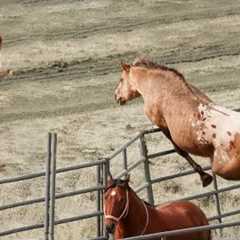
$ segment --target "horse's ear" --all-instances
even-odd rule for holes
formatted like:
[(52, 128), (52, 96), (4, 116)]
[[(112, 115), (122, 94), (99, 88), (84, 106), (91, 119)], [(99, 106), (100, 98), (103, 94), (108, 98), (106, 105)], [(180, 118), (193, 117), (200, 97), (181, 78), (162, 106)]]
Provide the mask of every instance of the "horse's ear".
[(126, 174), (128, 175), (125, 175), (124, 180), (124, 182), (127, 186), (130, 180), (130, 174)]
[(129, 72), (131, 67), (131, 65), (121, 62), (122, 71), (123, 69), (124, 71)]
[(110, 171), (109, 171), (107, 179), (107, 185), (112, 185), (113, 181), (114, 181), (112, 175)]

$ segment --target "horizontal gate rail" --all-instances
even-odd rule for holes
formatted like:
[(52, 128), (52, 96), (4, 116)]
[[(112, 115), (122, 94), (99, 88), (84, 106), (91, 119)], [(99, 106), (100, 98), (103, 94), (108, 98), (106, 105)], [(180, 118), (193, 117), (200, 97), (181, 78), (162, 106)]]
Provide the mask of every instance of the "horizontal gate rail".
[[(174, 174), (166, 176), (155, 178), (151, 180), (152, 184), (158, 183), (164, 181), (173, 179), (179, 177), (181, 177), (194, 174), (196, 172), (193, 170), (186, 170), (186, 171), (179, 173)], [(209, 170), (212, 168), (210, 167), (204, 167), (203, 169), (204, 171)]]
[(214, 216), (207, 219), (210, 221), (211, 221), (219, 219), (219, 217), (224, 218), (240, 214), (240, 209), (238, 210), (231, 211), (218, 215), (219, 216)]
[(159, 237), (164, 237), (181, 235), (194, 232), (198, 232), (210, 230), (227, 228), (230, 227), (240, 226), (240, 221), (236, 221), (236, 222), (227, 223), (215, 224), (198, 227), (184, 228), (185, 229), (174, 230), (157, 233), (144, 235), (133, 237), (123, 238), (123, 240), (148, 240), (153, 239)]
[(149, 160), (150, 159), (162, 156), (165, 156), (171, 154), (176, 153), (176, 150), (175, 149), (171, 149), (171, 150), (162, 151), (160, 152), (148, 155)]
[[(99, 187), (95, 187), (87, 188), (70, 192), (64, 193), (60, 193), (55, 195), (55, 198), (58, 199), (79, 195), (96, 191), (105, 189), (104, 188), (104, 186), (97, 186)], [(10, 204), (2, 206), (0, 206), (0, 211), (12, 208), (21, 207), (34, 204), (37, 203), (41, 203), (45, 201), (45, 199), (43, 196), (42, 198), (38, 198), (30, 200), (28, 200), (20, 202)]]
[(55, 221), (55, 225), (63, 224), (76, 221), (82, 220), (90, 218), (99, 216), (103, 216), (103, 212), (101, 211), (97, 211), (95, 212), (86, 214), (78, 216), (62, 219)]
[(30, 174), (11, 178), (4, 179), (0, 180), (0, 186), (1, 184), (12, 183), (22, 181), (36, 178), (43, 177), (45, 176), (45, 172), (39, 172), (41, 173)]
[(44, 224), (34, 224), (36, 225), (25, 226), (9, 230), (8, 230), (1, 232), (0, 233), (0, 237), (9, 235), (18, 233), (28, 231), (39, 229), (40, 229), (44, 227)]
[[(78, 165), (62, 168), (57, 169), (56, 172), (57, 173), (62, 173), (70, 171), (77, 170), (88, 167), (93, 167), (99, 165), (100, 165), (106, 162), (105, 158), (100, 160), (88, 162), (83, 163)], [(9, 178), (4, 179), (0, 179), (0, 185), (2, 184), (11, 183), (28, 180), (41, 177), (43, 177), (47, 174), (44, 172), (40, 172), (38, 173), (28, 174), (26, 175)]]
[(133, 143), (139, 139), (139, 138), (143, 133), (141, 132), (138, 134), (132, 139), (128, 142), (118, 149), (111, 155), (108, 157), (106, 158), (108, 159), (112, 159), (118, 155), (119, 154), (123, 152), (124, 150), (125, 149), (131, 145)]
[(129, 165), (127, 169), (125, 169), (119, 173), (116, 177), (116, 178), (120, 178), (124, 176), (126, 174), (130, 172), (136, 168), (138, 166), (144, 162), (144, 160), (142, 157), (141, 159), (135, 162), (130, 165)]
[(213, 195), (217, 193), (222, 193), (228, 191), (234, 190), (240, 188), (240, 184), (235, 184), (237, 185), (233, 185), (228, 187), (221, 188), (217, 191), (215, 190), (199, 194), (192, 196), (179, 199), (176, 201), (187, 200), (193, 200), (197, 198), (207, 197), (208, 196)]

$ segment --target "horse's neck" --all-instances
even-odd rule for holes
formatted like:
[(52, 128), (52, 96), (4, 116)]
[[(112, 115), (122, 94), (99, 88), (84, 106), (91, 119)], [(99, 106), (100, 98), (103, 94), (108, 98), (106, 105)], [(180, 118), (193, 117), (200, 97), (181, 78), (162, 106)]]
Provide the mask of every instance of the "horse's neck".
[(122, 229), (120, 230), (119, 228), (119, 232), (122, 232), (123, 236), (121, 237), (126, 237), (141, 234), (146, 224), (147, 218), (147, 216), (143, 201), (140, 199), (138, 197), (132, 190), (130, 190), (129, 195), (129, 208), (128, 215), (123, 219), (121, 221), (118, 227)]
[(169, 105), (169, 101), (173, 101), (178, 98), (182, 98), (182, 96), (193, 96), (194, 92), (189, 84), (183, 79), (181, 77), (170, 71), (158, 69), (153, 70), (149, 69), (141, 69), (137, 68), (132, 70), (132, 75), (131, 80), (133, 85), (142, 96), (145, 104), (149, 107), (155, 107), (159, 109), (163, 109), (164, 105)]
[[(145, 113), (153, 123), (157, 124), (160, 128), (166, 128), (167, 124), (166, 123), (168, 116), (171, 116), (178, 111), (182, 109), (189, 109), (189, 111), (197, 111), (197, 107), (200, 102), (206, 103), (210, 101), (202, 92), (193, 86), (189, 84), (183, 79), (179, 76), (172, 72), (159, 69), (155, 70), (144, 70), (134, 69), (132, 76), (132, 80), (135, 86), (144, 99), (144, 109)], [(181, 109), (179, 109), (179, 102), (181, 102)]]

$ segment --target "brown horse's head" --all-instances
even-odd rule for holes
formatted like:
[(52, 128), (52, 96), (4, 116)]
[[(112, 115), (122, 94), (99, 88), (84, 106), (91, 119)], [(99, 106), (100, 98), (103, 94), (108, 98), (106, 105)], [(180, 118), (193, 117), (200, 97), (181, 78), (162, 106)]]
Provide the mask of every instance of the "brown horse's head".
[(131, 68), (132, 66), (128, 64), (123, 63), (121, 64), (122, 70), (122, 72), (121, 77), (117, 86), (115, 90), (115, 98), (117, 102), (121, 105), (125, 104), (128, 101), (140, 96), (140, 95), (136, 88), (131, 81), (130, 77), (131, 73)]
[(129, 187), (128, 183), (129, 181), (129, 177), (125, 180), (117, 179), (113, 179), (111, 178), (108, 182), (106, 189), (105, 187), (104, 198), (104, 213), (106, 229), (107, 229), (108, 233), (114, 233), (116, 225), (120, 222), (119, 221), (127, 216), (129, 208)]

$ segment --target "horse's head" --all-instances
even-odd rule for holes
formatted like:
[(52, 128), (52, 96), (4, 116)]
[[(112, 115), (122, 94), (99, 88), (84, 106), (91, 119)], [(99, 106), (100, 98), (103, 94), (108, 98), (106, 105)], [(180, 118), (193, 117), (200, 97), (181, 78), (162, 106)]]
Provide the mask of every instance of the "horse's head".
[(123, 63), (121, 64), (122, 70), (121, 77), (115, 90), (115, 98), (117, 102), (121, 105), (125, 104), (128, 101), (140, 96), (140, 95), (136, 88), (132, 83), (131, 79), (131, 70), (132, 66), (128, 64)]
[(122, 219), (127, 216), (129, 208), (129, 187), (128, 183), (129, 181), (129, 177), (125, 180), (117, 179), (113, 179), (111, 178), (108, 182), (106, 189), (105, 187), (104, 198), (104, 213), (106, 229), (107, 229), (108, 233), (114, 233), (116, 225)]

